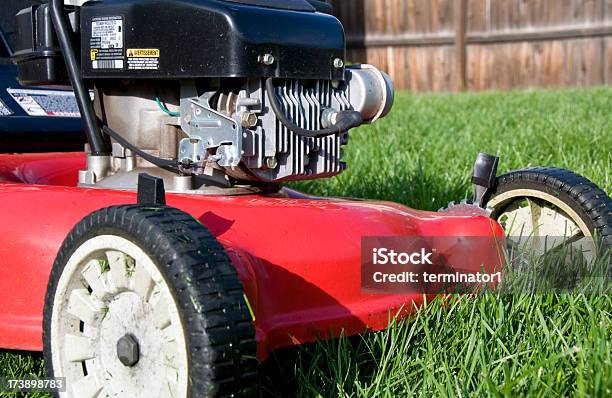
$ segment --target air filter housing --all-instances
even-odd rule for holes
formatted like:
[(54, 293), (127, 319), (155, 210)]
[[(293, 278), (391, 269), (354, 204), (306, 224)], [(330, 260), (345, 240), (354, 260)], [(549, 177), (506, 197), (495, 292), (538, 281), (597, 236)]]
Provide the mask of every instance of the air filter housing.
[(37, 6), (33, 6), (22, 10), (17, 14), (17, 31), (15, 47), (15, 51), (12, 58), (18, 67), (18, 80), (25, 85), (70, 85), (63, 57), (54, 31), (49, 8), (47, 4)]

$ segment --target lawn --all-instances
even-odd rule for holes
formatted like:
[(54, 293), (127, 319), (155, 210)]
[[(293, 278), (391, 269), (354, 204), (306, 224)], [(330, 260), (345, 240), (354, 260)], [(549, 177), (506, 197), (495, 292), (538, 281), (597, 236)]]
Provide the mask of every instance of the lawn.
[[(461, 298), (443, 307), (435, 301), (418, 311), (412, 319), (396, 323), (388, 331), (350, 339), (342, 339), (277, 354), (262, 369), (264, 392), (286, 395), (334, 397), (355, 396), (370, 397), (393, 396), (499, 396), (514, 395), (537, 396), (559, 395), (584, 396), (612, 396), (612, 296), (550, 295)], [(501, 172), (532, 165), (549, 165), (570, 168), (588, 177), (608, 191), (612, 191), (612, 88), (475, 94), (432, 95), (399, 94), (392, 115), (377, 124), (352, 131), (350, 144), (346, 149), (347, 172), (335, 179), (300, 183), (296, 187), (314, 194), (361, 197), (396, 201), (416, 208), (436, 210), (451, 201), (466, 197), (470, 190), (469, 176), (476, 153), (482, 151), (501, 155)], [(41, 374), (40, 357), (0, 352), (0, 375)]]

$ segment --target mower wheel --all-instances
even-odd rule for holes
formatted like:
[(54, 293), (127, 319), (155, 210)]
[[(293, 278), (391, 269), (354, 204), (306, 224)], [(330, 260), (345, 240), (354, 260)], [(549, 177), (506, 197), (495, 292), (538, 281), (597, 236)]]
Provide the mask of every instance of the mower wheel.
[(256, 361), (255, 331), (240, 281), (222, 246), (208, 230), (191, 216), (175, 208), (128, 205), (107, 208), (94, 212), (76, 225), (64, 241), (52, 269), (45, 300), (43, 330), (45, 366), (49, 377), (66, 377), (67, 392), (61, 397), (192, 397), (235, 396), (252, 387), (255, 379)]
[(602, 189), (584, 177), (568, 170), (556, 168), (543, 168), (539, 167), (510, 172), (497, 178), (496, 186), (486, 197), (486, 206), (492, 210), (491, 217), (499, 222), (510, 238), (523, 237), (562, 237), (565, 242), (571, 241), (572, 245), (580, 244), (581, 240), (588, 241), (595, 237), (601, 241), (601, 249), (609, 249), (612, 245), (612, 200)]

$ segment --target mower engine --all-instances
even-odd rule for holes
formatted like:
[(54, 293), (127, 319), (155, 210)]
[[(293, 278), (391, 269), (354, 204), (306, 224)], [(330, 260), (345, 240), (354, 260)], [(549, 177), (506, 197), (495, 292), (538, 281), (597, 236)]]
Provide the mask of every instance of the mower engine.
[(23, 10), (18, 17), (22, 45), (15, 58), (20, 70), (20, 79), (30, 84), (48, 85), (67, 84), (65, 59), (70, 72), (70, 57), (65, 53), (75, 51), (80, 82), (93, 92), (96, 128), (89, 135), (101, 134), (95, 149), (90, 138), (88, 169), (80, 172), (80, 185), (114, 188), (135, 188), (138, 173), (144, 172), (164, 178), (167, 188), (176, 191), (204, 191), (234, 187), (269, 187), (285, 181), (330, 177), (341, 173), (347, 166), (342, 161), (342, 147), (348, 143), (348, 130), (362, 124), (373, 122), (389, 113), (393, 102), (393, 87), (388, 75), (369, 65), (346, 66), (344, 32), (341, 23), (329, 13), (330, 7), (325, 2), (302, 0), (188, 0), (127, 0), (81, 1), (69, 0), (62, 3), (63, 21), (81, 48), (66, 49), (53, 31), (53, 2)]

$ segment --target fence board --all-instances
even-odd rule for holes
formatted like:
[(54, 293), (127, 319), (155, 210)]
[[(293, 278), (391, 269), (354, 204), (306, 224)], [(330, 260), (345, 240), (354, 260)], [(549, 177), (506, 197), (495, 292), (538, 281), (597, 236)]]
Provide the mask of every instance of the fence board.
[(487, 27), (487, 23), (486, 4), (487, 0), (469, 0), (467, 5), (468, 11), (467, 30), (471, 32), (476, 31), (486, 31)]

